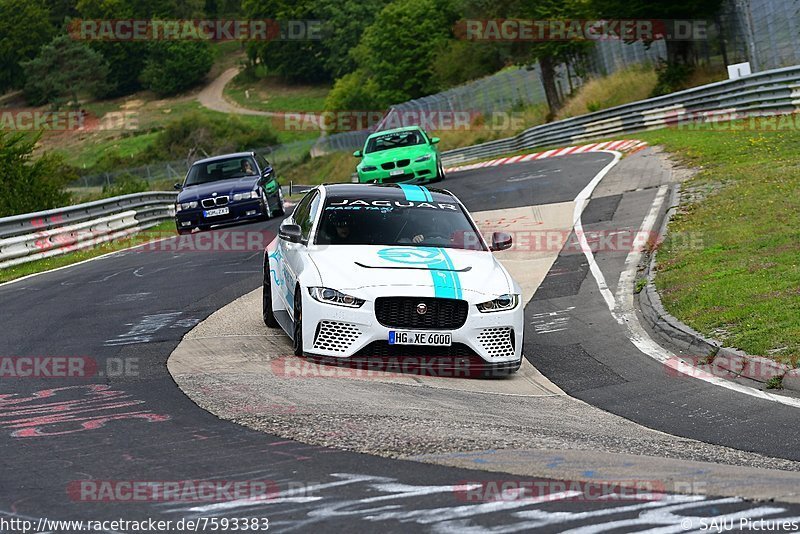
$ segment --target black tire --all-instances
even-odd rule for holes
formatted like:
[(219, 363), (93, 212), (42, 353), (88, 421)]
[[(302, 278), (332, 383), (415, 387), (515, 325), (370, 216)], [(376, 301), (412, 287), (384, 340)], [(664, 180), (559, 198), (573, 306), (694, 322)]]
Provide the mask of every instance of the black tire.
[(178, 228), (176, 229), (179, 235), (187, 235), (192, 233), (192, 229)]
[(268, 261), (265, 261), (264, 272), (262, 287), (262, 315), (264, 323), (267, 327), (274, 328), (279, 326), (275, 318), (272, 307), (271, 290), (271, 284), (269, 264)]
[(261, 208), (263, 212), (261, 220), (267, 221), (275, 215), (271, 211), (269, 204), (269, 200), (265, 192), (261, 189)]
[(295, 292), (294, 301), (294, 315), (293, 348), (294, 354), (297, 356), (303, 356), (302, 316), (302, 300), (300, 287), (298, 286)]
[(275, 216), (284, 216), (285, 214), (284, 203), (282, 195), (283, 194), (279, 192), (278, 197), (278, 207), (274, 213)]
[(446, 178), (444, 170), (441, 161), (437, 161), (437, 181), (442, 181)]

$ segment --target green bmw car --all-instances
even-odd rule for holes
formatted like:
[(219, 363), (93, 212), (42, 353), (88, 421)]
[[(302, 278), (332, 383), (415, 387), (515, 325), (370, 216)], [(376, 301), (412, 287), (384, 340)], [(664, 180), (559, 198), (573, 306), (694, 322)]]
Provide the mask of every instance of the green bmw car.
[(445, 177), (440, 155), (436, 145), (440, 140), (436, 137), (429, 137), (420, 127), (412, 126), (377, 132), (367, 138), (363, 150), (354, 152), (354, 156), (363, 158), (357, 166), (359, 183), (396, 183), (423, 184), (443, 180)]

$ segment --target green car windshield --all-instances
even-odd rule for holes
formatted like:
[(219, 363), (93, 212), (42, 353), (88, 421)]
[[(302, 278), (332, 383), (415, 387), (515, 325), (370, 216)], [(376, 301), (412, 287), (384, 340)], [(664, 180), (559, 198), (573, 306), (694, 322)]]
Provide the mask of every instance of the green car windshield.
[(404, 131), (389, 133), (382, 135), (375, 136), (369, 139), (364, 153), (370, 153), (397, 148), (406, 147), (417, 145), (424, 144), (425, 140), (423, 134), (417, 130)]

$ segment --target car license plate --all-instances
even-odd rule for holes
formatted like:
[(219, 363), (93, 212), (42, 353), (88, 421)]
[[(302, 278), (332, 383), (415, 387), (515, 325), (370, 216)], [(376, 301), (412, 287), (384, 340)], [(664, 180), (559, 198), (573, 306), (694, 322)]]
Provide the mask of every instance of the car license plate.
[(403, 169), (394, 169), (396, 170), (391, 170), (389, 173), (390, 176), (396, 176), (401, 175), (405, 172), (404, 171)]
[(229, 208), (227, 207), (222, 207), (224, 208), (219, 208), (208, 210), (203, 211), (204, 217), (210, 217), (228, 214), (229, 212)]
[(390, 345), (411, 345), (434, 346), (451, 346), (452, 342), (452, 334), (443, 332), (413, 331), (390, 331), (388, 341)]

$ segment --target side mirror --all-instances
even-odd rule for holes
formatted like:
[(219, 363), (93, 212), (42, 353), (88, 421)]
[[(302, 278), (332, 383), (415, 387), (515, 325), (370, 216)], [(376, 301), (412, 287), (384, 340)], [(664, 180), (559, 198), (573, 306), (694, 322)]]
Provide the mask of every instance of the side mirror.
[(358, 150), (353, 153), (354, 158), (355, 157), (362, 157), (362, 152), (359, 150)]
[(173, 186), (174, 189), (177, 190), (181, 190), (182, 188), (182, 184), (180, 183), (175, 183)]
[(499, 251), (509, 249), (512, 245), (512, 237), (510, 234), (503, 232), (494, 232), (492, 235), (491, 245), (490, 247), (491, 251)]
[(283, 224), (279, 229), (279, 238), (287, 241), (293, 243), (300, 243), (302, 239), (302, 235), (301, 226), (294, 224)]
[(436, 137), (432, 137), (430, 141), (431, 144), (436, 144), (440, 142), (440, 138)]

